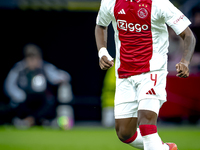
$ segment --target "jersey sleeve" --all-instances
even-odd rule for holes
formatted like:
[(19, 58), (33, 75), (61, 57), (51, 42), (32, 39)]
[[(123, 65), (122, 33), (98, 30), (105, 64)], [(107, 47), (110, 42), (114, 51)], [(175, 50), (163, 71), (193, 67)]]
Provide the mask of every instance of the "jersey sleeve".
[(102, 26), (108, 26), (110, 24), (111, 20), (111, 14), (110, 16), (109, 11), (106, 5), (106, 0), (102, 0), (101, 3), (101, 4), (98, 14), (96, 21), (96, 24)]
[(167, 25), (168, 25), (174, 30), (177, 35), (178, 35), (186, 29), (191, 23), (187, 17), (178, 9), (168, 0), (163, 0), (162, 3), (162, 17), (164, 17), (164, 19)]

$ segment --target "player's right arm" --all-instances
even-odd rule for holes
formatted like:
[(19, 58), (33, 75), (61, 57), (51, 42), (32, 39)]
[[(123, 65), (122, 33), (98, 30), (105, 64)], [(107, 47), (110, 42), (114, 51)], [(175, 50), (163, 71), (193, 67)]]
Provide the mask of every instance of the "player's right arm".
[(95, 30), (95, 35), (97, 47), (100, 60), (99, 63), (100, 67), (102, 70), (106, 70), (110, 68), (114, 65), (113, 59), (109, 54), (106, 47), (107, 47), (107, 27), (99, 26), (101, 25), (96, 25)]
[(113, 59), (109, 54), (107, 50), (107, 28), (111, 21), (111, 15), (109, 13), (108, 1), (106, 0), (102, 0), (101, 3), (100, 9), (98, 13), (98, 15), (96, 21), (95, 33), (96, 43), (98, 51), (99, 59), (100, 59), (99, 63), (100, 67), (102, 70), (106, 70), (113, 66), (114, 62), (113, 63)]

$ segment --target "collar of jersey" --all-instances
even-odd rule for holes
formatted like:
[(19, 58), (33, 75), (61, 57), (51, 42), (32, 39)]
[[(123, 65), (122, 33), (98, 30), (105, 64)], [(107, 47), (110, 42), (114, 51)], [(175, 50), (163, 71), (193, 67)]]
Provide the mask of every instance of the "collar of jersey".
[[(135, 1), (135, 2), (139, 3), (141, 0), (129, 0), (131, 2)], [(129, 1), (127, 0), (125, 0), (127, 1)]]

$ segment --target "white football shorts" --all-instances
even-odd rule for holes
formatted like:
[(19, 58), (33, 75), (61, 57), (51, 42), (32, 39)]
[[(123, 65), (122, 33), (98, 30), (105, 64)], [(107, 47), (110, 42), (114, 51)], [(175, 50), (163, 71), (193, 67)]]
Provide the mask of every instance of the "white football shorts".
[(159, 71), (153, 71), (145, 73), (138, 75), (132, 76), (128, 78), (122, 78), (124, 79), (117, 78), (116, 81), (115, 103), (115, 119), (128, 118), (133, 117), (137, 117), (137, 114), (138, 110), (150, 110), (155, 112), (158, 114), (159, 110), (162, 105), (166, 100), (166, 89), (165, 91), (166, 83), (166, 77), (168, 73), (166, 70), (161, 70)]

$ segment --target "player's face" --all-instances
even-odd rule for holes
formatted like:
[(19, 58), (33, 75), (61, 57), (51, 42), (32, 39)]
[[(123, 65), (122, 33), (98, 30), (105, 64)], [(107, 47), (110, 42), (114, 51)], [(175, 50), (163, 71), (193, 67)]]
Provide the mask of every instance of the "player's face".
[(36, 68), (40, 68), (41, 66), (41, 58), (36, 56), (30, 56), (32, 57), (27, 57), (25, 60), (27, 64), (27, 67), (31, 70), (35, 70)]

